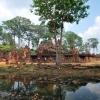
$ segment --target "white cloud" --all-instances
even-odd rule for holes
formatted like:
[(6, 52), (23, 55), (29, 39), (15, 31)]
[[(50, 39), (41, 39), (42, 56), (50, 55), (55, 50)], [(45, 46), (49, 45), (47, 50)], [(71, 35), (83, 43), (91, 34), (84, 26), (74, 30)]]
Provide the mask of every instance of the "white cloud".
[(88, 30), (83, 33), (79, 33), (78, 35), (82, 37), (85, 42), (88, 38), (98, 38), (96, 39), (100, 40), (100, 16), (97, 16), (95, 20), (95, 24), (87, 29)]
[(95, 20), (96, 23), (100, 22), (100, 16), (97, 16)]
[(7, 9), (4, 1), (1, 2), (0, 0), (0, 20), (2, 21), (6, 19), (12, 18), (13, 16), (12, 12), (8, 9)]
[[(9, 7), (12, 5), (10, 4), (5, 0), (1, 0), (3, 1), (0, 1), (0, 23), (1, 25), (3, 20), (4, 21), (9, 20), (17, 16), (21, 16), (29, 19), (34, 23), (37, 24), (41, 23), (38, 21), (39, 17), (40, 16), (37, 16), (30, 12), (30, 4), (25, 3), (28, 5), (23, 6), (22, 4), (22, 7)], [(16, 2), (13, 2), (14, 5)]]
[(69, 31), (70, 29), (73, 25), (69, 23), (64, 23), (64, 26), (65, 32)]
[(18, 9), (15, 9), (15, 14), (16, 16), (20, 16), (30, 19), (33, 23), (37, 24), (41, 23), (38, 21), (39, 17), (40, 16), (37, 16), (30, 12), (30, 10), (26, 8), (22, 8)]
[[(83, 33), (79, 33), (78, 35), (82, 37), (84, 42), (88, 41), (87, 40), (87, 39), (92, 38), (97, 38), (99, 42), (98, 49), (100, 48), (100, 16), (98, 16), (95, 18), (95, 22), (94, 25), (88, 28), (87, 31), (86, 31)], [(86, 24), (87, 24), (87, 23), (86, 22)], [(99, 49), (99, 51), (100, 51), (100, 50)]]
[(90, 90), (90, 92), (95, 94), (98, 95), (99, 99), (100, 100), (100, 88), (97, 87), (100, 87), (100, 83), (96, 84), (94, 84), (88, 83), (86, 87), (86, 88)]

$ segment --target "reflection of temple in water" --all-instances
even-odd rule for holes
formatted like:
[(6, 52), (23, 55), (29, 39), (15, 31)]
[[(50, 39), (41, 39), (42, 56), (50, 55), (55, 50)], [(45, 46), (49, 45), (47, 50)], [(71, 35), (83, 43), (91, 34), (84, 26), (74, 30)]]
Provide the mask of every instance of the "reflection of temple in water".
[[(9, 98), (9, 100), (15, 100), (16, 97), (16, 100), (39, 100), (37, 99), (42, 100), (40, 99), (45, 100), (65, 100), (65, 93), (67, 92), (71, 92), (75, 93), (81, 86), (85, 86), (88, 85), (86, 84), (90, 82), (94, 82), (96, 83), (100, 82), (100, 80), (95, 79), (87, 78), (70, 78), (72, 79), (68, 78), (64, 79), (65, 80), (56, 78), (53, 80), (48, 80), (48, 81), (43, 79), (39, 80), (39, 78), (37, 79), (35, 79), (29, 76), (29, 75), (13, 74), (8, 74), (5, 78), (4, 76), (0, 78), (0, 95), (3, 95), (5, 90), (6, 97), (7, 95)], [(33, 98), (38, 98), (36, 99), (31, 99)], [(21, 99), (18, 99), (19, 98)]]
[[(14, 85), (14, 82), (18, 82), (18, 85), (20, 81), (21, 82), (22, 82), (25, 87), (25, 88), (29, 88), (28, 87), (30, 84), (31, 79), (30, 78), (28, 75), (24, 75), (16, 74), (10, 74), (8, 77), (8, 79), (9, 83)], [(21, 84), (21, 83), (20, 83), (20, 84)]]

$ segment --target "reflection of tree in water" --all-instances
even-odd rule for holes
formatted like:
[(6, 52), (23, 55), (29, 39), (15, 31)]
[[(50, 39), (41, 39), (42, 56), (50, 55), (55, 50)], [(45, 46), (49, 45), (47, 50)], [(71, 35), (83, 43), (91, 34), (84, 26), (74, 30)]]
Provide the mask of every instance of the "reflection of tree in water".
[(35, 81), (30, 79), (31, 78), (27, 75), (25, 76), (24, 74), (23, 76), (19, 75), (12, 75), (12, 74), (8, 76), (8, 80), (5, 82), (0, 82), (1, 83), (0, 86), (0, 88), (1, 86), (0, 91), (4, 91), (9, 92), (11, 93), (11, 97), (10, 95), (9, 100), (15, 99), (16, 97), (16, 99), (19, 98), (23, 98), (23, 100), (24, 100), (25, 97), (25, 100), (28, 100), (26, 99), (30, 98), (31, 94), (32, 96), (34, 92), (35, 89), (36, 91), (36, 88)]
[[(92, 79), (80, 78), (70, 78), (72, 79), (68, 78), (63, 80), (64, 79), (58, 79), (61, 81), (54, 80), (56, 81), (51, 80), (53, 81), (44, 80), (46, 81), (43, 80), (39, 81), (40, 80), (35, 80), (28, 75), (22, 75), (18, 74), (14, 75), (10, 74), (12, 75), (8, 75), (8, 79), (3, 78), (5, 79), (0, 80), (0, 91), (6, 91), (7, 93), (11, 93), (11, 96), (8, 97), (10, 98), (6, 100), (15, 100), (16, 97), (16, 100), (33, 100), (31, 99), (36, 100), (65, 100), (65, 95), (67, 91), (74, 92), (82, 86), (86, 86), (87, 83), (91, 81), (94, 82), (100, 82), (100, 81)], [(36, 99), (33, 99), (34, 98)]]
[(8, 81), (2, 81), (4, 82), (0, 82), (0, 90), (3, 91), (1, 90), (6, 91), (8, 91), (6, 92), (10, 91), (10, 90), (12, 86), (12, 85), (7, 82)]
[(42, 100), (61, 100), (60, 97), (59, 84), (55, 82), (55, 83), (44, 81), (40, 82), (38, 82), (38, 88), (36, 92), (38, 92), (38, 93), (40, 97), (44, 96), (44, 99)]
[(63, 100), (65, 100), (65, 96), (67, 92), (76, 92), (76, 90), (77, 90), (82, 86), (86, 86), (87, 84), (87, 83), (91, 82), (96, 83), (100, 82), (100, 80), (98, 79), (93, 78), (91, 77), (92, 78), (86, 77), (83, 77), (79, 78), (67, 79), (66, 82), (65, 80), (63, 85), (61, 85), (62, 93)]
[[(5, 82), (5, 84), (3, 84), (3, 81), (1, 86), (2, 88), (2, 86), (5, 87), (4, 85), (7, 85), (6, 86), (8, 87), (7, 83), (8, 81), (10, 86), (9, 90), (5, 89), (6, 93), (7, 92), (11, 92), (12, 94), (9, 98), (9, 100), (12, 100), (16, 98), (16, 99), (19, 98), (23, 97), (23, 100), (26, 99), (24, 100), (29, 100), (27, 99), (31, 100), (31, 97), (35, 98), (39, 98), (43, 100), (47, 100), (48, 98), (48, 100), (55, 99), (53, 100), (58, 100), (59, 96), (59, 84), (55, 83), (38, 82), (37, 80), (37, 82), (29, 77), (30, 76), (11, 75), (7, 77), (9, 77), (9, 78), (7, 82)], [(1, 90), (2, 92), (4, 89), (4, 88)]]
[[(30, 77), (28, 75), (24, 76), (26, 75), (23, 76), (19, 76), (21, 77), (17, 76), (15, 77), (15, 81), (16, 83), (14, 84), (18, 86), (11, 91), (14, 93), (15, 93), (14, 96), (14, 98), (19, 95), (20, 96), (24, 96), (25, 98), (27, 100), (26, 98), (30, 98), (30, 96), (32, 96), (36, 87), (34, 80), (30, 79)], [(14, 86), (14, 85), (13, 84), (13, 86)]]

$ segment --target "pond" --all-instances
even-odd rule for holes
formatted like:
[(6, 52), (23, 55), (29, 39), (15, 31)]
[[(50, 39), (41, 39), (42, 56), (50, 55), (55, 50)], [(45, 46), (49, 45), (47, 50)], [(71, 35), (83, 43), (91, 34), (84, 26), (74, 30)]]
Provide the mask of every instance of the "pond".
[(31, 77), (28, 75), (24, 75), (18, 74), (14, 75), (10, 74), (12, 75), (6, 75), (0, 76), (0, 100), (100, 100), (100, 79), (96, 77), (91, 77), (93, 78), (87, 77), (69, 77), (63, 78), (55, 77), (57, 78), (47, 77), (39, 77), (37, 78)]

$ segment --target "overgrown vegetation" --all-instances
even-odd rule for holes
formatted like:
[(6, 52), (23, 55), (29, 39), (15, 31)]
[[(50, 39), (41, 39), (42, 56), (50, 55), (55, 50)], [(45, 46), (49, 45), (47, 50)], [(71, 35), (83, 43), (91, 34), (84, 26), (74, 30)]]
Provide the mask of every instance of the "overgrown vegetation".
[[(88, 16), (88, 14), (87, 10), (89, 9), (89, 5), (86, 5), (86, 4), (88, 0), (68, 0), (70, 1), (64, 0), (65, 1), (59, 0), (53, 0), (49, 1), (44, 0), (40, 1), (42, 0), (33, 0), (33, 2), (31, 6), (33, 8), (30, 10), (34, 9), (34, 14), (40, 16), (40, 21), (42, 21), (42, 25), (44, 23), (45, 25), (45, 22), (49, 24), (48, 25), (49, 30), (53, 35), (55, 43), (56, 51), (56, 67), (60, 67), (61, 50), (62, 42), (62, 36), (64, 28), (64, 24), (65, 22), (68, 23), (72, 23), (76, 22), (78, 24), (80, 20)], [(59, 37), (60, 45), (58, 49), (57, 42), (57, 38), (58, 38), (57, 36), (59, 32)]]
[(31, 65), (26, 65), (22, 66), (19, 70), (17, 67), (9, 66), (4, 66), (3, 64), (1, 65), (0, 66), (0, 74), (3, 75), (1, 74), (14, 73), (18, 73), (31, 75), (36, 77), (49, 76), (55, 77), (53, 76), (58, 77), (80, 77), (87, 76), (91, 77), (89, 76), (93, 77), (95, 76), (99, 77), (100, 75), (100, 68), (95, 68), (91, 69), (93, 68), (81, 69), (74, 69), (70, 67), (61, 67), (60, 71), (57, 67), (57, 69), (53, 67), (49, 67), (51, 68), (47, 67), (49, 66), (43, 67), (40, 68), (39, 66), (30, 64)]
[(11, 50), (11, 46), (7, 44), (0, 44), (0, 51), (5, 51), (9, 52)]
[[(48, 25), (36, 25), (32, 23), (29, 19), (22, 17), (18, 16), (14, 18), (6, 21), (3, 21), (2, 25), (0, 27), (0, 43), (1, 41), (0, 47), (0, 51), (5, 50), (5, 51), (9, 51), (12, 49), (10, 48), (15, 48), (19, 51), (21, 51), (24, 46), (27, 45), (30, 47), (30, 44), (32, 49), (31, 51), (34, 55), (34, 52), (37, 48), (38, 47), (40, 42), (42, 41), (42, 43), (46, 43), (48, 38), (52, 38), (53, 42), (54, 40), (54, 35), (51, 30), (50, 30)], [(63, 31), (63, 34), (62, 39), (63, 37), (62, 45), (64, 49), (68, 52), (69, 51), (71, 46), (74, 45), (78, 48), (80, 52), (85, 51), (86, 53), (90, 53), (90, 51), (92, 48), (96, 50), (99, 43), (98, 39), (96, 38), (92, 38), (88, 39), (86, 43), (83, 43), (83, 42), (82, 38), (75, 33), (70, 31), (66, 32)], [(60, 30), (57, 30), (56, 38), (57, 37), (58, 39), (59, 35)], [(19, 42), (16, 42), (16, 40), (17, 38)], [(17, 28), (18, 25), (19, 29)], [(19, 23), (20, 20), (20, 25)], [(20, 29), (20, 34), (19, 32)], [(17, 26), (16, 25), (17, 23)]]
[(0, 65), (0, 73), (5, 73), (9, 72), (7, 73), (12, 72), (10, 73), (15, 72), (19, 72), (23, 73), (28, 72), (35, 70), (36, 70), (40, 69), (36, 66), (38, 65), (23, 65), (20, 69), (16, 66), (15, 68), (14, 65), (6, 65), (3, 63), (1, 64)]

